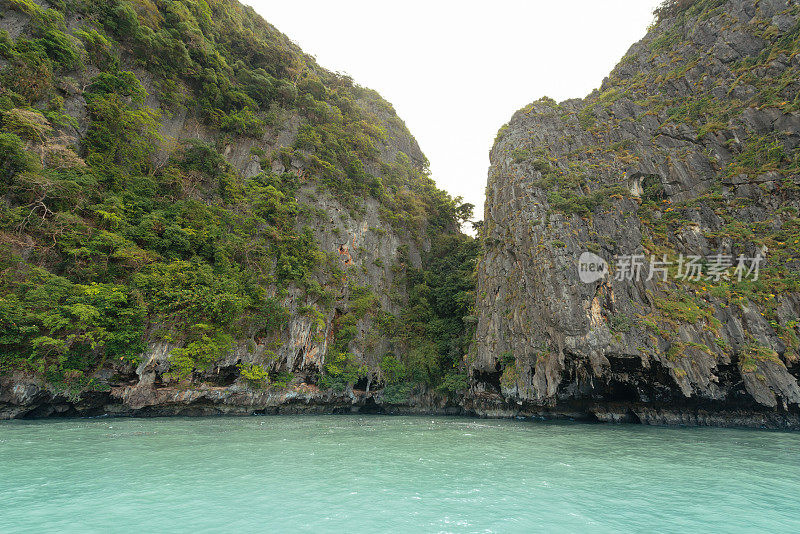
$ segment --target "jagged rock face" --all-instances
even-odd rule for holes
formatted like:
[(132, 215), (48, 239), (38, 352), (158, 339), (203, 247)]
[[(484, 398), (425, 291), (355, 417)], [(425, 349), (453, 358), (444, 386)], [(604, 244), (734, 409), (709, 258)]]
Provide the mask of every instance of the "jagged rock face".
[[(323, 312), (323, 327), (318, 327), (316, 318), (300, 312), (300, 308), (313, 305), (315, 301), (299, 288), (291, 288), (280, 302), (288, 316), (288, 322), (275, 337), (262, 338), (244, 337), (237, 339), (235, 348), (209, 370), (204, 378), (214, 381), (222, 373), (234, 373), (214, 404), (231, 407), (198, 409), (198, 400), (206, 397), (205, 393), (182, 395), (178, 406), (194, 406), (195, 413), (245, 413), (273, 408), (289, 402), (284, 396), (259, 392), (234, 395), (228, 389), (239, 375), (235, 371), (238, 364), (266, 365), (273, 371), (294, 373), (298, 385), (310, 381), (323, 370), (337, 315), (349, 312), (348, 284), (372, 288), (383, 309), (398, 314), (398, 303), (390, 301), (389, 294), (393, 290), (405, 295), (405, 289), (396, 283), (393, 267), (397, 262), (398, 247), (406, 245), (412, 264), (420, 266), (420, 248), (429, 245), (425, 239), (420, 243), (397, 231), (380, 217), (378, 202), (373, 198), (363, 199), (363, 209), (356, 213), (325, 189), (315, 185), (307, 185), (298, 190), (297, 201), (316, 208), (297, 223), (299, 227), (310, 226), (321, 251), (335, 256), (346, 275), (339, 283), (336, 305)], [(119, 393), (123, 411), (172, 404), (154, 384), (169, 368), (171, 350), (179, 346), (153, 340), (136, 370), (137, 380)], [(293, 145), (301, 118), (293, 114), (279, 128), (269, 131), (260, 139), (232, 139), (221, 152), (245, 179), (263, 172), (253, 148), (270, 153)], [(380, 125), (389, 130), (388, 141), (380, 147), (378, 162), (391, 162), (404, 153), (420, 172), (427, 161), (413, 137), (383, 116)], [(220, 134), (206, 128), (196, 118), (183, 114), (162, 121), (161, 136), (174, 139), (197, 139), (214, 143)], [(380, 341), (367, 347), (366, 339), (373, 327), (372, 317), (366, 316), (358, 320), (356, 337), (349, 348), (359, 361), (376, 370), (388, 344)], [(302, 160), (293, 157), (286, 166), (280, 161), (273, 161), (271, 172), (308, 173)], [(315, 392), (313, 388), (300, 397), (307, 403), (318, 404), (320, 409), (338, 397), (328, 392)], [(358, 404), (351, 393), (342, 397), (347, 402)], [(372, 169), (376, 176), (382, 176), (380, 165), (374, 165)], [(148, 400), (131, 403), (133, 396)], [(371, 102), (365, 99), (360, 104), (370, 108)], [(145, 71), (139, 71), (141, 78), (148, 79)], [(161, 413), (171, 413), (164, 407)]]
[[(464, 406), (484, 414), (555, 413), (654, 423), (735, 424), (800, 427), (800, 398), (797, 327), (800, 305), (798, 290), (798, 214), (800, 182), (800, 46), (798, 42), (800, 8), (796, 1), (697, 1), (685, 8), (666, 10), (644, 39), (633, 46), (601, 88), (585, 99), (557, 103), (545, 98), (517, 112), (499, 134), (491, 154), (484, 227), (485, 253), (478, 270), (477, 334), (470, 358), (472, 387)], [(758, 284), (724, 279), (676, 280), (675, 265), (664, 280), (658, 271), (647, 281), (650, 255), (676, 262), (679, 257), (723, 255), (753, 257), (765, 251)], [(618, 265), (616, 270), (589, 284), (579, 280), (578, 257), (588, 251)], [(644, 255), (643, 277), (620, 276), (624, 255)]]

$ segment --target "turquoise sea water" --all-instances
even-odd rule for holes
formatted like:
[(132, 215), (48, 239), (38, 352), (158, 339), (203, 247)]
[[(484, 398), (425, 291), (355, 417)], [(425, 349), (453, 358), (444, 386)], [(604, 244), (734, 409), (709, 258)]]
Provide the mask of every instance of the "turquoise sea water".
[(800, 434), (742, 430), (645, 427), (419, 417), (346, 416), (288, 416), (280, 417), (46, 420), (0, 422), (0, 532), (590, 532), (800, 532)]

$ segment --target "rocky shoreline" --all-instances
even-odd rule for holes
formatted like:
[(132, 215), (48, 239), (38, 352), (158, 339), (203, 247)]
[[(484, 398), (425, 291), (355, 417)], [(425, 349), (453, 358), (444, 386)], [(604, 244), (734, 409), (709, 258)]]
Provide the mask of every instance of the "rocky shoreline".
[(495, 394), (480, 394), (464, 397), (456, 401), (430, 392), (420, 391), (410, 396), (408, 402), (400, 404), (385, 402), (382, 391), (369, 392), (354, 390), (338, 393), (320, 390), (314, 386), (302, 386), (281, 391), (257, 391), (236, 387), (203, 387), (197, 388), (120, 386), (101, 392), (82, 392), (76, 398), (55, 392), (37, 379), (6, 379), (0, 379), (0, 420), (69, 417), (137, 417), (198, 416), (298, 415), (347, 414), (464, 416), (482, 418), (545, 420), (569, 420), (594, 423), (639, 424), (658, 426), (700, 426), (733, 427), (800, 431), (800, 413), (780, 413), (756, 409), (704, 406), (657, 406), (640, 403), (580, 403), (567, 401), (551, 406), (510, 402)]

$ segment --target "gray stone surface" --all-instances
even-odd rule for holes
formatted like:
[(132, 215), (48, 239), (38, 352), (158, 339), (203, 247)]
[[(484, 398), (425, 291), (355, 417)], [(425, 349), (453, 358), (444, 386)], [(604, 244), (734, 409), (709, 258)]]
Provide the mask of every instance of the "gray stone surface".
[[(582, 417), (608, 421), (637, 421), (654, 424), (707, 424), (800, 428), (800, 390), (796, 348), (789, 349), (757, 301), (733, 305), (704, 294), (696, 297), (715, 317), (694, 322), (666, 321), (656, 304), (675, 298), (687, 289), (673, 282), (615, 280), (612, 276), (588, 285), (578, 279), (577, 258), (588, 249), (609, 260), (620, 254), (650, 254), (654, 237), (638, 215), (643, 185), (649, 177), (662, 185), (665, 203), (693, 202), (718, 186), (726, 202), (743, 199), (735, 217), (746, 222), (780, 224), (779, 207), (800, 206), (797, 196), (778, 193), (788, 177), (776, 171), (758, 176), (725, 176), (726, 165), (756, 136), (775, 136), (790, 154), (798, 147), (800, 114), (768, 106), (747, 108), (714, 131), (702, 135), (692, 126), (672, 120), (666, 110), (656, 106), (661, 99), (677, 99), (675, 105), (693, 101), (698, 87), (704, 87), (722, 104), (732, 99), (751, 99), (758, 89), (737, 82), (736, 66), (771, 45), (759, 36), (772, 20), (778, 22), (773, 39), (797, 26), (798, 2), (730, 0), (699, 18), (664, 19), (633, 47), (600, 89), (584, 100), (572, 100), (558, 104), (542, 99), (517, 112), (499, 134), (491, 153), (484, 221), (486, 251), (478, 272), (477, 333), (470, 355), (471, 389), (464, 408), (483, 415), (533, 415)], [(667, 230), (668, 249), (685, 254), (710, 255), (718, 252), (754, 255), (758, 247), (715, 237), (727, 223), (713, 205), (700, 201), (682, 212), (683, 223)], [(544, 158), (562, 176), (573, 174), (575, 162), (587, 168), (581, 196), (609, 186), (623, 186), (628, 190), (584, 216), (554, 210), (550, 194), (558, 187), (546, 181), (539, 162)], [(777, 55), (763, 75), (779, 77), (788, 72), (785, 98), (790, 101), (800, 92), (800, 80), (786, 55)], [(797, 294), (775, 295), (782, 325), (791, 325), (800, 314)], [(742, 365), (743, 354), (754, 342), (777, 356), (755, 360), (755, 369)], [(613, 93), (639, 76), (648, 79), (645, 94)], [(653, 49), (652, 43), (671, 35), (677, 36), (671, 47)], [(653, 320), (663, 336), (644, 325)], [(668, 71), (683, 67), (678, 75)]]

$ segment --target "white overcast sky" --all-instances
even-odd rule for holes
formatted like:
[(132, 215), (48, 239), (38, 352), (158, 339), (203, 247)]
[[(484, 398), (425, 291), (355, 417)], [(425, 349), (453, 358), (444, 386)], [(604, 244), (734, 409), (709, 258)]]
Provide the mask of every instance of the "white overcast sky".
[(324, 67), (351, 75), (358, 84), (374, 89), (393, 104), (430, 161), (433, 178), (441, 188), (476, 205), (476, 219), (482, 219), (489, 152), (498, 129), (509, 120), (514, 111), (545, 95), (559, 100), (584, 96), (596, 88), (633, 43), (643, 37), (653, 18), (652, 12), (662, 0), (497, 0), (482, 2), (439, 0), (390, 2), (369, 0), (243, 0), (311, 55)]

